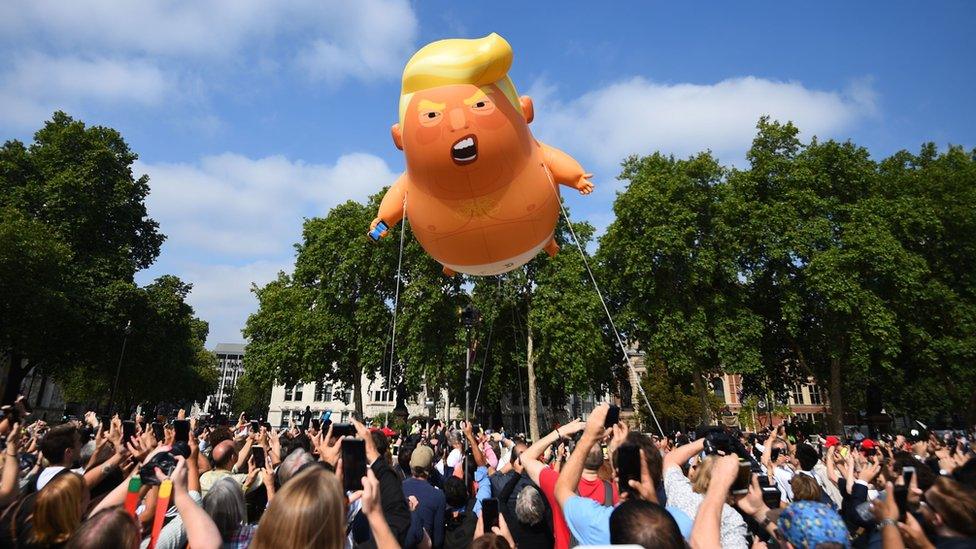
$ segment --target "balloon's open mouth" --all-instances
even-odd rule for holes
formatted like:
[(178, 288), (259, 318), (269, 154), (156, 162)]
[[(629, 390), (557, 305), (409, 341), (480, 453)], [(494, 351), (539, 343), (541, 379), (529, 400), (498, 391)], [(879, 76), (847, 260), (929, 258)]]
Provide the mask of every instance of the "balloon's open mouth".
[(451, 152), (452, 160), (457, 164), (461, 165), (473, 162), (477, 157), (477, 139), (475, 135), (470, 134), (455, 142), (452, 146)]

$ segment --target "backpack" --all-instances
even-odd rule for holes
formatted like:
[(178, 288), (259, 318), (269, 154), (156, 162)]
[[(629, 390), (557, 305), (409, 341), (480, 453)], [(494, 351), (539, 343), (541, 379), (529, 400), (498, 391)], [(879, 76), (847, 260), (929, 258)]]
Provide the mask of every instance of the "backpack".
[[(611, 483), (605, 480), (602, 480), (604, 488), (604, 500), (602, 506), (605, 507), (613, 507), (613, 488)], [(575, 537), (570, 528), (569, 532), (570, 534), (569, 547), (576, 547), (580, 545), (579, 541)], [(579, 495), (578, 488), (576, 494)], [(567, 524), (567, 530), (568, 528), (568, 522)]]

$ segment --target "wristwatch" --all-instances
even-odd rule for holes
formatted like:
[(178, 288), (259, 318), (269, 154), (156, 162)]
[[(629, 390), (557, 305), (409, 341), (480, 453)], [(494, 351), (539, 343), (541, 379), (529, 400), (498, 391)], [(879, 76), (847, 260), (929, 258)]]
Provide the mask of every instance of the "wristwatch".
[(897, 520), (890, 518), (885, 518), (878, 522), (878, 530), (882, 529), (888, 526), (895, 526), (897, 529)]

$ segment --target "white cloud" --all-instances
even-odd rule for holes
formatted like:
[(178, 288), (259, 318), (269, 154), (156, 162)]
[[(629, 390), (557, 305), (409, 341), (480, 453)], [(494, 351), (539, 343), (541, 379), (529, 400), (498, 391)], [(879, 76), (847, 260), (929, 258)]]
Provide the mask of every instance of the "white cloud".
[(153, 164), (137, 163), (135, 173), (149, 173), (151, 190), (148, 202), (150, 216), (160, 222), (162, 231), (169, 236), (165, 247), (173, 252), (185, 253), (189, 250), (250, 258), (290, 253), (292, 244), (298, 239), (303, 216), (323, 215), (333, 206), (348, 199), (362, 199), (393, 182), (396, 176), (381, 158), (361, 153), (343, 155), (332, 165), (310, 164), (277, 156), (254, 159), (231, 153), (206, 157), (197, 163)]
[(15, 57), (8, 71), (0, 75), (0, 122), (15, 126), (34, 125), (47, 117), (56, 109), (71, 109), (87, 103), (154, 105), (159, 104), (172, 87), (158, 67), (144, 60), (124, 60), (105, 58), (53, 57), (33, 52)]
[(724, 80), (712, 85), (658, 83), (637, 77), (595, 90), (567, 102), (553, 100), (556, 90), (545, 81), (537, 82), (530, 90), (540, 94), (536, 108), (537, 132), (542, 139), (552, 136), (552, 144), (594, 161), (604, 170), (612, 169), (629, 154), (648, 154), (654, 151), (686, 156), (708, 148), (725, 161), (741, 161), (755, 134), (756, 121), (764, 114), (781, 121), (791, 120), (807, 135), (830, 136), (844, 130), (863, 117), (877, 113), (876, 97), (868, 81), (858, 83), (845, 92), (812, 90), (799, 83), (770, 80), (748, 76)]
[(113, 52), (117, 55), (139, 55), (184, 58), (190, 60), (225, 62), (253, 50), (267, 51), (278, 46), (291, 51), (285, 56), (298, 59), (299, 68), (310, 72), (310, 76), (337, 79), (349, 76), (367, 79), (395, 74), (411, 50), (417, 31), (417, 20), (408, 0), (361, 0), (353, 3), (340, 0), (283, 0), (272, 2), (253, 0), (206, 0), (176, 3), (162, 0), (131, 2), (117, 2), (106, 0), (79, 0), (68, 2), (53, 0), (24, 0), (0, 4), (0, 35), (20, 47), (25, 43), (49, 45), (72, 52)]
[(192, 283), (193, 287), (188, 299), (198, 317), (206, 320), (210, 323), (209, 346), (222, 342), (243, 342), (241, 331), (248, 316), (257, 310), (257, 299), (251, 291), (251, 284), (263, 285), (276, 278), (278, 271), (290, 271), (291, 265), (286, 262), (279, 262), (262, 260), (239, 266), (220, 264), (191, 264), (182, 269), (180, 274), (181, 278)]

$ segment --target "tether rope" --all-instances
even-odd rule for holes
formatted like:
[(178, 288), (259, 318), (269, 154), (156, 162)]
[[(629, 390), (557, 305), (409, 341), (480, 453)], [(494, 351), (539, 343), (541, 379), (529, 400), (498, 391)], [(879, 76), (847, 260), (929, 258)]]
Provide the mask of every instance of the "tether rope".
[[(403, 199), (403, 215), (401, 221), (401, 231), (399, 245), (399, 252), (397, 268), (396, 285), (393, 312), (392, 329), (389, 370), (387, 380), (388, 395), (392, 397), (395, 405), (394, 389), (392, 379), (393, 366), (395, 359), (395, 351), (397, 320), (398, 304), (402, 274), (402, 263), (404, 247), (405, 233), (405, 229), (407, 222), (407, 216), (406, 193)], [(389, 412), (387, 412), (385, 420), (385, 426), (389, 427)]]
[(623, 354), (625, 363), (636, 380), (638, 389), (662, 437), (666, 436), (659, 423), (653, 408), (650, 403), (637, 372), (631, 363), (629, 353), (616, 327), (601, 290), (589, 265), (586, 254), (576, 234), (568, 214), (562, 202), (557, 185), (548, 166), (542, 166), (551, 184), (564, 219), (566, 220), (569, 230), (578, 249), (589, 277), (599, 297), (604, 310)]

